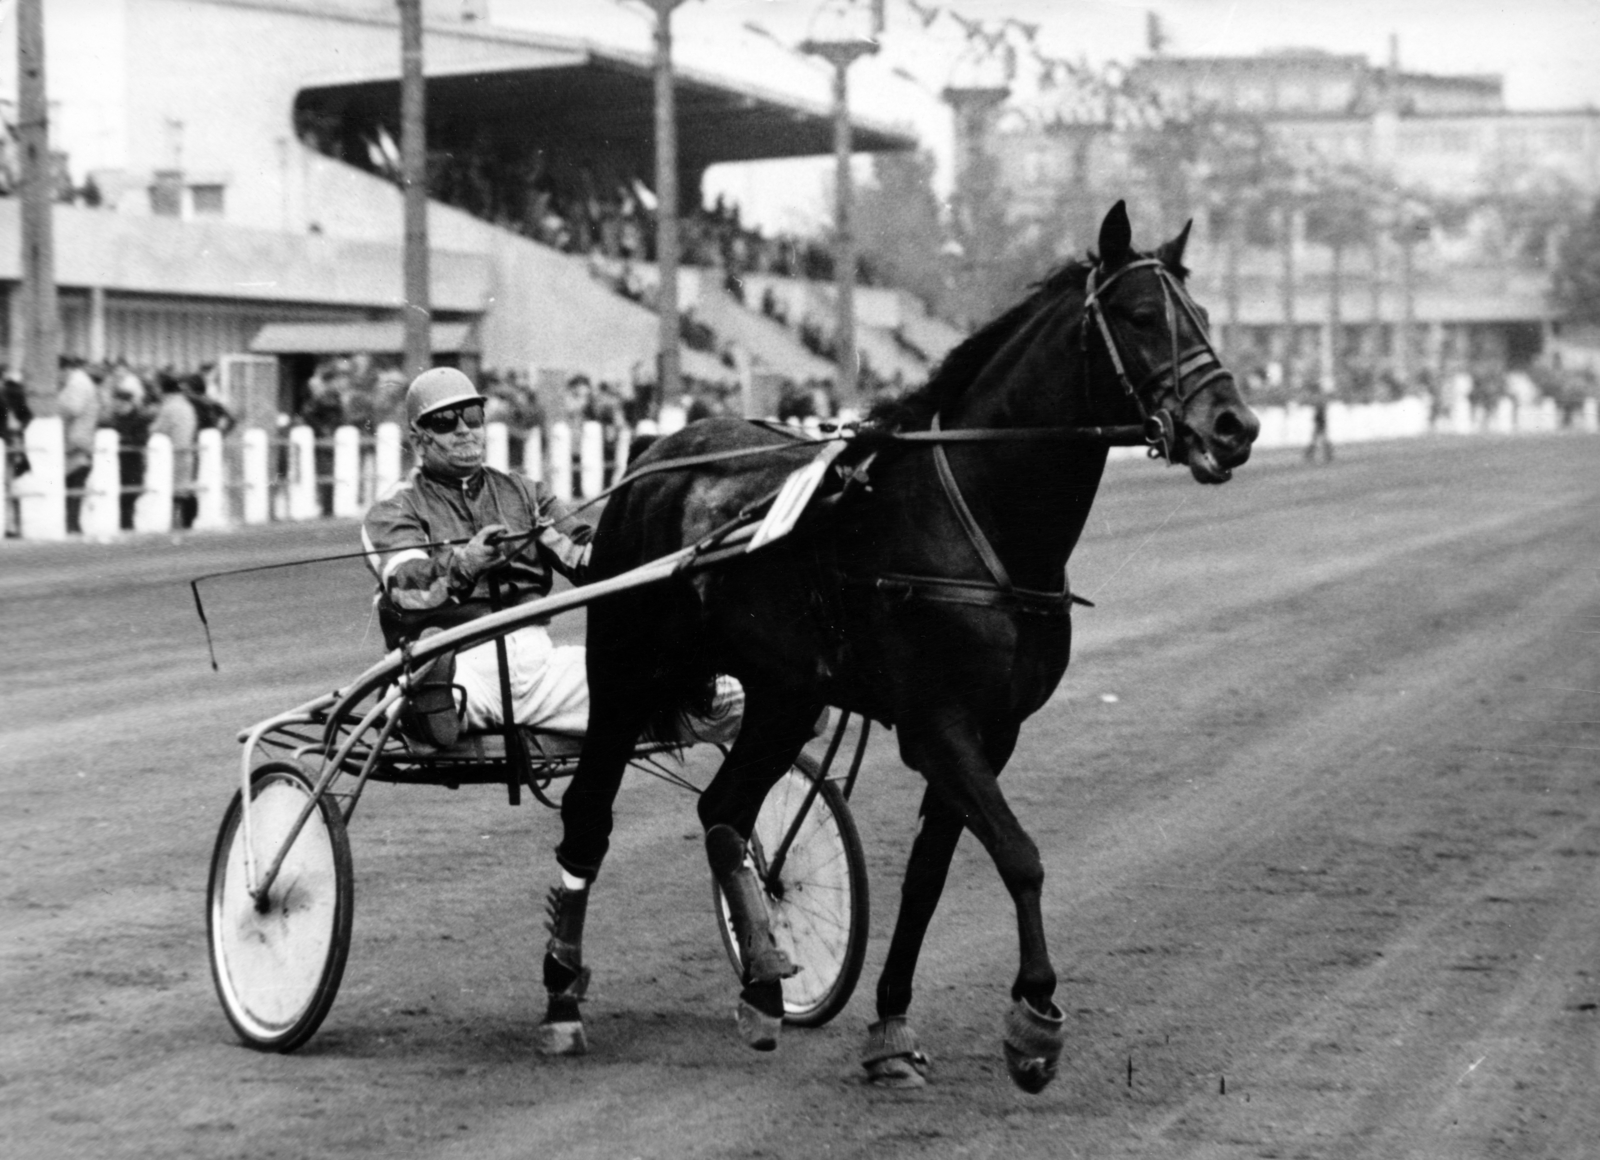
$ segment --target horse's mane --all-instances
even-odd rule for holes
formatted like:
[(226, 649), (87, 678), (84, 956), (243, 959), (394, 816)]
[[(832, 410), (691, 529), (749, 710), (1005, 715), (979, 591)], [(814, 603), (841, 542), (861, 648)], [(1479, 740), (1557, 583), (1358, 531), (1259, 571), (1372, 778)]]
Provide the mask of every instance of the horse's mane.
[(1031, 286), (1028, 296), (961, 342), (946, 355), (924, 385), (874, 404), (867, 415), (867, 423), (885, 430), (912, 430), (928, 428), (934, 414), (955, 400), (992, 358), (1044, 302), (1071, 288), (1083, 289), (1094, 260), (1092, 253), (1088, 260), (1068, 260)]

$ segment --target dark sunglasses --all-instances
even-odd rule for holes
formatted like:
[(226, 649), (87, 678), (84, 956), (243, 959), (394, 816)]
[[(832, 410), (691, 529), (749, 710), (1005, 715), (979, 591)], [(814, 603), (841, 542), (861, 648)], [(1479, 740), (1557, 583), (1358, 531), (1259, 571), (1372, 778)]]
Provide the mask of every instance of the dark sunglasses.
[(458, 429), (458, 419), (469, 429), (478, 429), (483, 427), (485, 422), (485, 413), (482, 405), (474, 404), (469, 406), (432, 413), (418, 419), (418, 425), (435, 434), (449, 434)]

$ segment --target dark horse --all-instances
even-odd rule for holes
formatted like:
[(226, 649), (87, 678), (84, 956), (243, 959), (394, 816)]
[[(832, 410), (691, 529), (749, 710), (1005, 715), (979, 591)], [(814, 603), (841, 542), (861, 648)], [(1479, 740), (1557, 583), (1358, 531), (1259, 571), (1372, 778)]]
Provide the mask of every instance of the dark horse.
[[(1044, 871), (1038, 849), (1004, 799), (996, 779), (1013, 752), (1021, 723), (1045, 703), (1068, 667), (1070, 636), (1065, 568), (1094, 501), (1111, 441), (1150, 443), (1202, 483), (1222, 483), (1247, 458), (1259, 426), (1208, 341), (1204, 317), (1183, 288), (1186, 230), (1151, 255), (1133, 250), (1127, 212), (1119, 201), (1102, 222), (1097, 257), (1054, 271), (1022, 302), (956, 348), (924, 388), (876, 409), (842, 461), (856, 466), (829, 513), (807, 516), (789, 537), (692, 577), (628, 591), (592, 605), (587, 623), (591, 718), (580, 765), (561, 805), (565, 833), (557, 852), (566, 883), (552, 891), (553, 932), (544, 971), (551, 998), (544, 1048), (558, 1053), (583, 1050), (576, 1001), (582, 990), (581, 933), (587, 890), (608, 848), (614, 798), (634, 740), (663, 711), (691, 706), (715, 672), (735, 675), (746, 689), (745, 717), (736, 742), (698, 803), (712, 868), (729, 901), (746, 968), (738, 1021), (752, 1047), (774, 1046), (788, 958), (772, 944), (762, 897), (741, 859), (764, 797), (808, 739), (825, 704), (860, 713), (895, 729), (903, 761), (925, 777), (927, 786), (863, 1061), (875, 1081), (919, 1085), (926, 1063), (906, 1022), (916, 961), (962, 829), (970, 830), (988, 851), (1015, 903), (1021, 951), (1002, 1043), (1015, 1081), (1038, 1092), (1054, 1075), (1064, 1033), (1040, 910)], [(772, 453), (644, 474), (613, 496), (600, 521), (591, 565), (596, 580), (694, 543), (770, 493), (803, 459)], [(654, 444), (635, 466), (794, 441), (758, 425), (723, 419), (697, 423)]]

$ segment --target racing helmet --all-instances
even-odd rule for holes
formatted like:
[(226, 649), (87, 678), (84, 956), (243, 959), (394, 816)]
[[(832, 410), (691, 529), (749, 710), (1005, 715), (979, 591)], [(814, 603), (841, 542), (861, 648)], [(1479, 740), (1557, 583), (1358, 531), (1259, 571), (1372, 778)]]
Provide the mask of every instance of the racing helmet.
[(414, 427), (421, 418), (433, 412), (474, 402), (483, 403), (487, 401), (468, 377), (461, 371), (450, 367), (434, 367), (416, 376), (408, 386), (405, 397), (407, 424)]

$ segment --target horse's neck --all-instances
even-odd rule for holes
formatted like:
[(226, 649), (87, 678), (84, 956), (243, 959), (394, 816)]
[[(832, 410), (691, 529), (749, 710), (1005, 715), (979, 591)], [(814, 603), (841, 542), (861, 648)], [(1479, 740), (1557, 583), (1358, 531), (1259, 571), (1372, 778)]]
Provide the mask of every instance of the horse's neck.
[[(953, 468), (964, 497), (1016, 583), (1024, 587), (1054, 588), (1083, 531), (1104, 470), (1108, 448), (1098, 443), (1045, 439), (996, 445), (979, 444), (959, 453)], [(1083, 401), (1090, 393), (1079, 386), (1086, 367), (1076, 353), (1080, 349), (1075, 332), (1056, 335), (1053, 342), (1034, 342), (1015, 350), (1001, 365), (991, 365), (944, 423), (948, 426), (991, 428), (1102, 425), (1112, 421), (1108, 416), (1083, 414)], [(1048, 412), (1038, 404), (1045, 397), (1053, 403)]]

